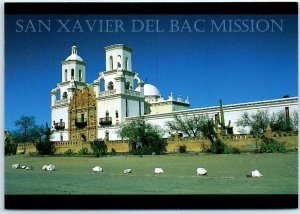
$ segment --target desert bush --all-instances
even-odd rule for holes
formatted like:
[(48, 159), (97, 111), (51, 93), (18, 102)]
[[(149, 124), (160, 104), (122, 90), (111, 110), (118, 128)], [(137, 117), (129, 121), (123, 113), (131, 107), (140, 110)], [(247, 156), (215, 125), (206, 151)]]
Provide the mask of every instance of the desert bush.
[(66, 151), (62, 153), (62, 156), (74, 156), (76, 153), (71, 149), (70, 149), (66, 150)]
[(180, 145), (179, 148), (179, 152), (182, 153), (186, 153), (187, 151), (187, 146), (185, 145)]
[(209, 153), (211, 151), (209, 147), (210, 146), (208, 146), (203, 143), (201, 145), (201, 151), (204, 153)]
[(220, 139), (218, 139), (214, 142), (216, 143), (211, 144), (211, 153), (218, 154), (222, 154), (224, 153), (225, 145)]
[(78, 151), (78, 155), (88, 155), (88, 149), (86, 148), (82, 148)]
[(284, 142), (280, 142), (276, 140), (271, 138), (263, 137), (261, 140), (259, 152), (262, 153), (285, 153), (287, 150)]

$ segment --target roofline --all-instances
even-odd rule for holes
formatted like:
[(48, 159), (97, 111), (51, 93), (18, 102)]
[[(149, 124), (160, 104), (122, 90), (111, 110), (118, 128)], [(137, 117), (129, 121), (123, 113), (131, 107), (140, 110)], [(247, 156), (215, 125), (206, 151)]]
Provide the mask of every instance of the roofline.
[[(224, 112), (226, 112), (234, 110), (241, 110), (249, 108), (253, 109), (258, 108), (260, 108), (264, 106), (269, 106), (281, 104), (289, 104), (293, 103), (298, 105), (298, 97), (293, 97), (289, 98), (284, 98), (269, 100), (260, 101), (234, 104), (222, 105)], [(165, 117), (170, 117), (174, 114), (186, 114), (184, 113), (190, 114), (197, 113), (204, 114), (217, 112), (221, 111), (219, 106), (213, 106), (211, 107), (195, 108), (191, 109), (176, 111), (168, 113), (164, 113), (152, 114), (143, 115), (142, 117), (149, 118), (155, 118), (162, 117), (167, 118)], [(126, 119), (132, 120), (133, 119), (137, 117), (127, 117)]]
[(114, 45), (106, 46), (105, 49), (106, 52), (112, 50), (117, 49), (121, 49), (125, 50), (129, 52), (132, 52), (132, 48), (129, 47), (123, 44), (112, 44)]

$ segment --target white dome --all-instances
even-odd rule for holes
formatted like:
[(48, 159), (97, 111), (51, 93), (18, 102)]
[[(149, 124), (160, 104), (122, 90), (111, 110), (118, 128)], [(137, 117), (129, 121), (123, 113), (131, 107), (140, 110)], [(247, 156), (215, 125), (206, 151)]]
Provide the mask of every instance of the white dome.
[(79, 56), (77, 54), (73, 54), (69, 56), (66, 60), (66, 61), (73, 60), (82, 61), (83, 63), (83, 59)]
[(73, 60), (82, 61), (84, 60), (79, 56), (76, 54), (71, 54), (65, 61)]
[[(144, 87), (144, 96), (159, 96), (157, 97), (161, 96), (160, 91), (154, 86), (150, 84), (145, 84)], [(137, 91), (139, 91), (139, 88), (134, 89)]]
[(71, 55), (64, 61), (74, 60), (78, 61), (82, 61), (83, 63), (83, 59), (79, 56), (77, 54), (77, 48), (74, 44), (71, 48)]

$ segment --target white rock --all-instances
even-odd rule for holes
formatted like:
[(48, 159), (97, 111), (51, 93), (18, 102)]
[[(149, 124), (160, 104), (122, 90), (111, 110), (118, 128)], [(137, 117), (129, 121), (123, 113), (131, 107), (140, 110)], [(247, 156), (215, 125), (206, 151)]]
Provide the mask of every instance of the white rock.
[(47, 171), (54, 171), (55, 170), (55, 166), (53, 164), (49, 164), (47, 167)]
[(22, 167), (21, 165), (21, 169), (25, 169), (27, 167), (23, 165)]
[(258, 170), (253, 170), (255, 171), (252, 171), (251, 175), (252, 173), (252, 177), (254, 177), (259, 178), (263, 176)]
[(154, 173), (156, 174), (160, 174), (164, 173), (163, 169), (161, 168), (155, 168)]
[(125, 169), (124, 171), (124, 175), (125, 174), (131, 173), (131, 169)]
[(28, 166), (24, 169), (28, 170), (32, 170), (32, 167)]
[(206, 175), (207, 174), (207, 170), (203, 168), (197, 168), (197, 175)]
[(99, 166), (95, 166), (92, 170), (95, 172), (103, 172), (103, 169)]
[(20, 164), (13, 164), (12, 167), (14, 169), (19, 169), (20, 168)]
[(42, 170), (47, 170), (47, 165), (44, 165), (42, 168)]

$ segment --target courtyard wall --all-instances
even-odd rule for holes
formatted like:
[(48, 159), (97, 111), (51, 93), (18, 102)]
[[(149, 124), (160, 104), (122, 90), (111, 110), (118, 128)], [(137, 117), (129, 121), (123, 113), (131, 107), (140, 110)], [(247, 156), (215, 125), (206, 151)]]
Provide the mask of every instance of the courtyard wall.
[[(198, 137), (194, 138), (180, 137), (176, 136), (171, 138), (166, 139), (168, 144), (167, 147), (167, 153), (175, 153), (179, 152), (179, 146), (184, 145), (187, 147), (187, 152), (203, 152), (205, 149), (210, 148), (211, 142), (205, 137)], [(226, 145), (240, 149), (243, 152), (251, 152), (255, 150), (256, 146), (256, 142), (258, 139), (251, 135), (245, 135), (240, 134), (236, 135), (219, 136)], [(267, 132), (266, 136), (277, 140), (281, 142), (285, 142), (286, 148), (290, 151), (297, 151), (298, 147), (298, 135), (295, 133), (279, 133)], [(54, 142), (55, 146), (55, 153), (62, 153), (70, 149), (77, 153), (81, 148), (87, 148), (89, 152), (93, 152), (90, 147), (90, 143), (86, 142)], [(120, 140), (108, 141), (106, 140), (105, 142), (107, 146), (107, 151), (111, 152), (113, 148), (117, 153), (128, 153), (130, 149), (130, 143), (126, 140)], [(33, 153), (37, 152), (35, 146), (31, 143), (26, 143), (24, 144), (19, 144), (17, 148), (17, 154), (24, 154)]]

